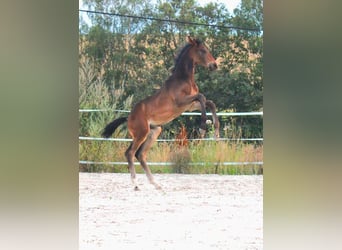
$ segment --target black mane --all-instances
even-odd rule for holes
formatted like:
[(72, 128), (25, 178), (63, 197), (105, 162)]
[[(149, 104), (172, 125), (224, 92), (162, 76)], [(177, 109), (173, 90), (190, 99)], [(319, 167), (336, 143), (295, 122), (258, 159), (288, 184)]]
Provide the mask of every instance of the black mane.
[[(175, 57), (175, 64), (173, 68), (172, 67), (172, 72), (174, 72), (177, 67), (177, 66), (181, 60), (182, 56), (187, 52), (192, 45), (191, 43), (187, 43), (183, 48), (178, 51)], [(202, 41), (198, 39), (195, 39), (196, 42), (199, 46), (202, 42)]]

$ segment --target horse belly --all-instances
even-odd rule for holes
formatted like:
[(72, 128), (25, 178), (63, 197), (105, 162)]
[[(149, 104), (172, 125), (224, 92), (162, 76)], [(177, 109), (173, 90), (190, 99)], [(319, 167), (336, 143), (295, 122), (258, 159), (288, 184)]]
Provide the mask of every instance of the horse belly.
[(175, 113), (175, 111), (171, 112), (172, 111), (166, 112), (157, 112), (153, 115), (150, 117), (149, 122), (152, 125), (162, 125), (168, 123), (173, 120), (179, 116), (180, 116), (183, 111), (178, 111), (178, 109)]

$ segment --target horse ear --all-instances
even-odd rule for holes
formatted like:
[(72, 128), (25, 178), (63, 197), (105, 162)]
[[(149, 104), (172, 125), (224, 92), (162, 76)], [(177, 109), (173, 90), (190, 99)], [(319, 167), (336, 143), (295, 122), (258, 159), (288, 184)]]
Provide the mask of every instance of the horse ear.
[(196, 41), (189, 36), (188, 37), (188, 42), (193, 45), (196, 45)]

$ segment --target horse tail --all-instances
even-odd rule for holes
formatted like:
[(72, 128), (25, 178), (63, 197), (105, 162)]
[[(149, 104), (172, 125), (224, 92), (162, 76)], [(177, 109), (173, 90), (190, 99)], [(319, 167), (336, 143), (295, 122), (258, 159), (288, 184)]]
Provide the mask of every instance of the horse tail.
[(106, 138), (109, 138), (114, 132), (117, 128), (119, 126), (125, 122), (126, 122), (128, 118), (126, 117), (123, 117), (116, 119), (111, 122), (112, 123), (107, 124), (102, 133), (102, 136)]

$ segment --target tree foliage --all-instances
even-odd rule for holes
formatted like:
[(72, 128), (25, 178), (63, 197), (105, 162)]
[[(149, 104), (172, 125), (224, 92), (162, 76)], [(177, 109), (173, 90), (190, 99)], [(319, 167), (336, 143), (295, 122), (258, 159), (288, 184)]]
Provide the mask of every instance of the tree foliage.
[[(85, 5), (91, 10), (118, 14), (120, 15), (88, 14), (91, 25), (80, 19), (80, 60), (90, 60), (93, 64), (93, 69), (102, 80), (114, 96), (115, 89), (123, 89), (120, 101), (124, 102), (128, 97), (133, 97), (133, 104), (151, 94), (161, 86), (170, 73), (170, 69), (174, 63), (174, 57), (178, 49), (184, 45), (186, 36), (191, 35), (204, 41), (219, 62), (219, 70), (209, 73), (206, 69), (198, 68), (196, 74), (196, 82), (199, 86), (201, 92), (209, 99), (214, 100), (219, 111), (235, 111), (239, 112), (256, 111), (262, 109), (263, 103), (263, 7), (262, 0), (242, 0), (240, 6), (230, 13), (222, 3), (210, 3), (204, 6), (199, 5), (195, 0), (177, 0), (163, 1), (159, 0), (154, 4), (145, 0), (84, 0)], [(239, 126), (245, 126), (242, 136), (262, 136), (262, 118), (222, 118), (223, 124), (235, 124)], [(204, 25), (193, 25), (185, 22), (208, 24), (228, 27), (233, 26), (260, 29), (253, 31), (215, 27)], [(196, 122), (196, 117), (183, 117), (177, 120), (183, 123), (191, 123)], [(121, 15), (151, 17), (155, 20), (129, 17)], [(171, 131), (176, 129), (176, 125), (171, 124), (165, 127)], [(157, 19), (179, 20), (183, 22), (173, 22), (161, 21)]]

